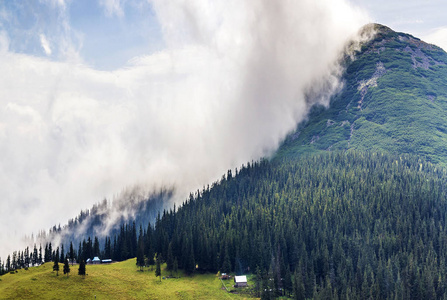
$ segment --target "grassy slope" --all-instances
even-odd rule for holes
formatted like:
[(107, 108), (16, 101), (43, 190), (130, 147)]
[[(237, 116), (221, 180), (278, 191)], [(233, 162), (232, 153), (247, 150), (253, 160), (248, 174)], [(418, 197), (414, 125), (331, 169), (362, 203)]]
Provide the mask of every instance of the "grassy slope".
[[(356, 60), (347, 63), (347, 67), (344, 77), (344, 89), (340, 94), (333, 98), (329, 109), (313, 108), (307, 121), (299, 125), (298, 130), (287, 139), (277, 153), (278, 158), (287, 158), (306, 153), (313, 153), (321, 151), (347, 150), (352, 149), (358, 150), (385, 151), (393, 153), (407, 153), (421, 155), (432, 162), (447, 166), (447, 125), (445, 119), (447, 112), (447, 54), (439, 48), (425, 43), (409, 35), (395, 32), (386, 27), (376, 26), (379, 32), (375, 39), (363, 46), (361, 52), (357, 53)], [(377, 85), (371, 84), (367, 88), (362, 101), (362, 92), (360, 86), (375, 76)], [(382, 67), (383, 72), (378, 74), (378, 66)], [(417, 64), (425, 62), (426, 67)]]
[[(221, 287), (220, 281), (214, 274), (196, 275), (192, 277), (182, 277), (178, 279), (165, 279), (160, 283), (159, 278), (154, 276), (154, 271), (147, 269), (143, 272), (139, 272), (135, 264), (135, 259), (109, 265), (86, 266), (88, 275), (85, 279), (77, 275), (77, 266), (71, 267), (71, 275), (67, 278), (61, 271), (57, 277), (56, 272), (52, 272), (52, 263), (48, 263), (38, 267), (34, 267), (27, 270), (20, 270), (15, 274), (6, 274), (0, 278), (0, 299), (94, 299), (96, 294), (96, 299), (242, 299), (248, 295), (242, 296), (225, 292)], [(60, 268), (62, 271), (64, 265), (60, 264)]]

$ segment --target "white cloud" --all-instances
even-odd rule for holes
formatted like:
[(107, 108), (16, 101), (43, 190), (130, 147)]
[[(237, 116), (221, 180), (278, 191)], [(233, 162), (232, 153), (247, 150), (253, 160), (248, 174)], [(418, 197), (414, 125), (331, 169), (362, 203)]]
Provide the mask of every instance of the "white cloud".
[[(328, 86), (327, 93), (333, 92), (338, 86), (339, 66), (335, 63), (348, 38), (354, 34), (366, 18), (364, 14), (352, 8), (343, 0), (263, 1), (242, 0), (184, 1), (152, 1), (169, 48), (156, 54), (136, 58), (125, 68), (110, 72), (99, 71), (73, 62), (55, 62), (19, 54), (5, 53), (0, 56), (0, 190), (3, 215), (0, 219), (0, 240), (13, 242), (22, 234), (66, 220), (105, 196), (109, 198), (120, 193), (125, 188), (136, 184), (148, 189), (157, 186), (177, 186), (177, 200), (183, 201), (188, 193), (218, 178), (228, 169), (272, 153), (281, 141), (307, 114), (310, 104), (306, 96), (314, 85)], [(312, 100), (327, 105), (327, 97)], [(16, 232), (9, 231), (12, 223)]]
[(109, 16), (114, 16), (121, 17), (124, 15), (123, 6), (125, 0), (99, 0), (99, 4), (104, 7), (106, 15)]
[(444, 51), (447, 51), (447, 27), (440, 27), (442, 28), (438, 28), (422, 39), (428, 42), (434, 44), (444, 49)]
[(48, 3), (54, 7), (58, 7), (62, 9), (66, 9), (68, 0), (42, 0), (40, 1)]
[(44, 34), (40, 34), (40, 39), (41, 45), (44, 51), (47, 56), (50, 56), (52, 52), (49, 42)]

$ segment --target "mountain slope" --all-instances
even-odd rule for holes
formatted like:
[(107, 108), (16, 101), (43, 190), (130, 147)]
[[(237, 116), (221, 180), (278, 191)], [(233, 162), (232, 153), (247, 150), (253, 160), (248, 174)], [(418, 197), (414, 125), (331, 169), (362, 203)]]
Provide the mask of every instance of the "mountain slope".
[[(138, 255), (140, 262), (158, 252), (172, 266), (174, 261), (188, 274), (219, 271), (241, 274), (252, 273), (256, 281), (254, 288), (256, 295), (267, 299), (285, 294), (300, 299), (442, 299), (447, 297), (447, 214), (447, 179), (445, 170), (423, 158), (445, 165), (446, 127), (445, 117), (447, 98), (445, 88), (447, 56), (442, 50), (408, 35), (394, 32), (385, 26), (374, 25), (378, 33), (372, 41), (364, 44), (354, 60), (346, 57), (345, 87), (332, 101), (330, 108), (314, 108), (307, 122), (298, 125), (298, 130), (287, 139), (272, 161), (264, 160), (246, 165), (193, 195), (177, 210), (166, 211), (155, 220), (155, 227), (140, 231), (137, 239), (136, 229), (122, 229), (113, 239), (112, 257), (116, 254)], [(116, 256), (119, 261), (128, 257)], [(301, 157), (305, 153), (318, 154)]]
[(382, 25), (374, 24), (375, 37), (362, 45), (361, 50), (356, 52), (354, 60), (346, 56), (345, 62), (346, 70), (343, 76), (344, 86), (343, 90), (333, 98), (328, 109), (317, 107), (312, 110), (307, 121), (299, 124), (297, 131), (288, 137), (276, 155), (277, 159), (315, 151), (358, 150), (386, 151), (394, 153), (407, 153), (420, 155), (435, 163), (447, 165), (447, 123), (444, 119), (447, 115), (447, 53), (438, 47), (424, 42), (408, 34), (398, 33)]
[(263, 161), (242, 167), (236, 176), (228, 176), (189, 200), (176, 212), (170, 211), (157, 221), (155, 230), (151, 235), (157, 253), (164, 257), (176, 257), (179, 266), (189, 273), (199, 270), (214, 272), (218, 270), (239, 274), (254, 273), (258, 277), (257, 293), (264, 298), (293, 293), (299, 299), (441, 299), (447, 295), (446, 274), (447, 233), (446, 212), (447, 206), (446, 173), (435, 166), (413, 157), (365, 153), (351, 151), (347, 153), (325, 153), (286, 162), (273, 162)]

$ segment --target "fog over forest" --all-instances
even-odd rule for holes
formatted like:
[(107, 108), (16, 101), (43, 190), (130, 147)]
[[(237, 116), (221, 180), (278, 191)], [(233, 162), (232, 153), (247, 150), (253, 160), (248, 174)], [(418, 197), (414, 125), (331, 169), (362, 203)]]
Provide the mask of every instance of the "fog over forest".
[[(264, 1), (239, 0), (197, 1), (154, 0), (149, 2), (154, 15), (150, 16), (158, 25), (163, 46), (161, 50), (134, 57), (121, 67), (106, 71), (90, 66), (82, 56), (82, 39), (89, 34), (74, 30), (71, 24), (79, 21), (68, 16), (73, 3), (62, 0), (49, 0), (40, 2), (35, 14), (37, 20), (28, 34), (40, 42), (41, 56), (17, 50), (18, 42), (6, 25), (12, 25), (18, 13), (6, 4), (0, 11), (0, 165), (0, 187), (2, 216), (0, 220), (0, 256), (20, 247), (21, 237), (67, 220), (105, 197), (109, 200), (118, 199), (123, 192), (137, 186), (141, 196), (161, 187), (175, 187), (174, 201), (182, 202), (190, 192), (220, 178), (227, 170), (271, 154), (287, 134), (305, 117), (311, 105), (317, 103), (328, 105), (329, 96), (343, 86), (338, 79), (342, 70), (337, 62), (346, 44), (369, 19), (367, 14), (344, 0)], [(104, 16), (119, 21), (125, 17), (124, 1), (100, 1)], [(52, 20), (53, 31), (47, 33), (46, 14), (55, 16)], [(135, 5), (147, 5), (147, 1), (131, 1)]]

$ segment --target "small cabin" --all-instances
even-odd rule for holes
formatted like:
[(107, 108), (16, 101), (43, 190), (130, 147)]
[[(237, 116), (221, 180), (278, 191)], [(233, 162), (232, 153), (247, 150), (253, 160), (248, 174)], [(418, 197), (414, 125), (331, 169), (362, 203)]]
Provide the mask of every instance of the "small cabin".
[(107, 264), (105, 263), (110, 263), (113, 261), (110, 259), (104, 259), (100, 262)]
[(245, 275), (241, 275), (243, 276), (235, 276), (234, 279), (235, 284), (234, 287), (245, 287), (249, 284), (247, 284), (247, 279)]
[(92, 261), (93, 264), (100, 264), (101, 262), (102, 261), (98, 258), (100, 257), (94, 257)]
[(86, 264), (91, 264), (92, 262), (92, 261), (89, 257), (86, 261)]
[(222, 273), (221, 278), (221, 279), (225, 280), (229, 279), (229, 275), (226, 273)]

